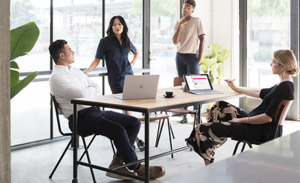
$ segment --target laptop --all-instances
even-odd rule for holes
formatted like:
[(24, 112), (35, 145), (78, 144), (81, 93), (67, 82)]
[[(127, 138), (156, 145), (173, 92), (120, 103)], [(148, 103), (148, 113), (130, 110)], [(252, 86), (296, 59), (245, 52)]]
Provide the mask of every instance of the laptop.
[(214, 91), (208, 75), (209, 74), (195, 74), (191, 75), (185, 75), (183, 76), (186, 84), (187, 93), (188, 92), (199, 95), (212, 94), (221, 94), (223, 93), (215, 90)]
[(158, 83), (159, 79), (159, 75), (126, 75), (124, 84), (123, 93), (120, 97), (120, 95), (114, 97), (124, 100), (139, 99), (155, 99), (157, 94)]

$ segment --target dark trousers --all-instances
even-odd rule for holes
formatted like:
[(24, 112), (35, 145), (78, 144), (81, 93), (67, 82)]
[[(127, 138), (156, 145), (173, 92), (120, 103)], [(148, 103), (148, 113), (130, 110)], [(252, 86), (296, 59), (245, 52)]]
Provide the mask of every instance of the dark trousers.
[[(198, 58), (198, 54), (185, 54), (179, 53), (177, 52), (175, 60), (176, 60), (176, 66), (178, 74), (178, 77), (183, 77), (183, 75), (188, 74), (200, 74), (199, 65), (197, 58)], [(194, 108), (194, 110), (198, 110), (198, 105), (195, 105)], [(184, 109), (187, 109), (189, 107), (184, 107)]]
[[(214, 162), (214, 157), (216, 149), (225, 143), (228, 137), (233, 137), (239, 139), (245, 139), (250, 141), (254, 140), (258, 140), (264, 142), (264, 136), (265, 130), (269, 124), (265, 124), (257, 125), (241, 123), (227, 122), (232, 119), (231, 114), (227, 113), (223, 113), (227, 115), (217, 117), (218, 122), (214, 122), (202, 123), (195, 127), (191, 134), (189, 138), (186, 139), (187, 144), (197, 153), (204, 159), (210, 162)], [(236, 109), (238, 113), (237, 118), (247, 117), (249, 113), (241, 109), (232, 105), (231, 106)], [(213, 107), (211, 110), (215, 110), (213, 108), (217, 108), (214, 112), (220, 111), (224, 111), (223, 106), (227, 107), (227, 102), (220, 101), (218, 108), (215, 104)], [(214, 117), (213, 113), (211, 117)], [(210, 121), (214, 121), (212, 118)]]
[(176, 60), (176, 66), (178, 74), (179, 77), (183, 77), (184, 74), (200, 74), (199, 65), (197, 58), (198, 58), (198, 54), (185, 54), (179, 53), (177, 52), (175, 60)]
[[(86, 132), (93, 133), (99, 135), (105, 136), (113, 141), (117, 150), (117, 155), (122, 157), (123, 161), (127, 163), (137, 160), (137, 156), (133, 149), (133, 146), (141, 125), (140, 121), (135, 117), (122, 114), (111, 111), (102, 111), (97, 107), (91, 107), (78, 112), (78, 121), (77, 125), (78, 132)], [(129, 169), (134, 170), (138, 168), (140, 164), (136, 164), (128, 167)], [(73, 130), (73, 123), (71, 120), (69, 124), (70, 129)]]

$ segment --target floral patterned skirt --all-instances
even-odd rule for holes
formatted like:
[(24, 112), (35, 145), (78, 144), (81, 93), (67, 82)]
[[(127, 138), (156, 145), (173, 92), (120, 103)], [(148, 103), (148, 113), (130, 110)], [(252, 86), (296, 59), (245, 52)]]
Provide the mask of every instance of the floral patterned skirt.
[(211, 110), (206, 117), (208, 123), (198, 124), (192, 132), (189, 138), (185, 139), (187, 145), (191, 148), (197, 153), (205, 160), (210, 162), (214, 162), (214, 158), (215, 150), (225, 143), (228, 137), (242, 136), (242, 134), (241, 125), (236, 123), (232, 123), (226, 122), (234, 118), (238, 117), (238, 118), (247, 116), (248, 114), (247, 112), (224, 101), (219, 101), (221, 102), (216, 102), (213, 106)]

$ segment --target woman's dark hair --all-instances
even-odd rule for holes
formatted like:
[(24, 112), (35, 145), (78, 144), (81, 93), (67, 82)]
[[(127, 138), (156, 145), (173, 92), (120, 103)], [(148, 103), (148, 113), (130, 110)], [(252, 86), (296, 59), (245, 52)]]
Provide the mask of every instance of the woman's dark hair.
[(118, 15), (119, 16), (116, 16), (112, 17), (110, 21), (109, 26), (106, 32), (107, 33), (107, 37), (111, 40), (115, 34), (113, 31), (112, 27), (114, 23), (115, 19), (119, 19), (119, 20), (123, 26), (123, 32), (121, 34), (121, 38), (126, 47), (128, 51), (128, 54), (131, 50), (130, 41), (128, 35), (128, 28), (125, 21), (123, 17)]
[(50, 54), (56, 64), (57, 64), (59, 58), (59, 54), (62, 53), (66, 52), (65, 51), (65, 49), (64, 45), (67, 44), (67, 41), (63, 40), (56, 40), (56, 41), (51, 43), (48, 49), (49, 49)]

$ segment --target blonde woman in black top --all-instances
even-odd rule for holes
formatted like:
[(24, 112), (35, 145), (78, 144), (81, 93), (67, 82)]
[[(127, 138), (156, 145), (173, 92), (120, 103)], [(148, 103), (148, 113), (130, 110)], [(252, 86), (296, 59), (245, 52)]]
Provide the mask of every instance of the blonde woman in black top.
[(275, 118), (277, 107), (282, 100), (294, 100), (294, 86), (292, 76), (298, 74), (299, 71), (296, 58), (291, 50), (279, 50), (274, 52), (272, 61), (270, 65), (272, 69), (272, 73), (279, 76), (279, 83), (272, 87), (259, 90), (253, 90), (236, 87), (233, 81), (225, 80), (230, 88), (235, 91), (249, 96), (262, 99), (262, 103), (256, 108), (249, 113), (222, 101), (222, 105), (227, 105), (234, 108), (238, 114), (236, 118), (225, 120), (221, 118), (215, 119), (209, 119), (213, 123), (205, 123), (197, 125), (188, 139), (186, 139), (187, 144), (191, 147), (203, 158), (206, 165), (213, 163), (214, 159), (215, 150), (226, 142), (227, 137), (233, 137), (241, 139), (245, 139), (250, 141), (255, 140), (267, 141), (271, 139), (271, 130), (277, 127), (272, 123)]

